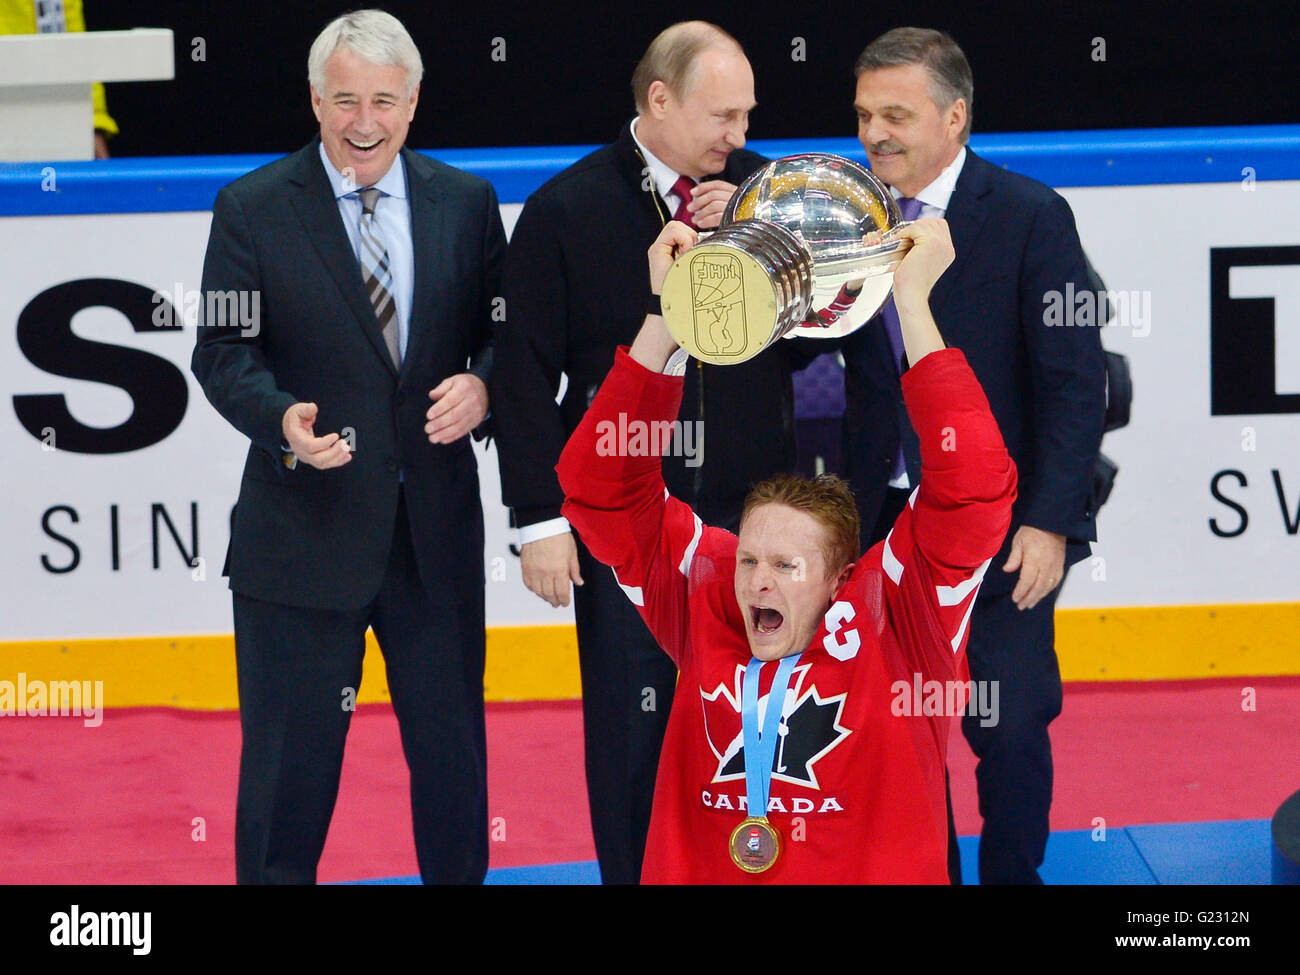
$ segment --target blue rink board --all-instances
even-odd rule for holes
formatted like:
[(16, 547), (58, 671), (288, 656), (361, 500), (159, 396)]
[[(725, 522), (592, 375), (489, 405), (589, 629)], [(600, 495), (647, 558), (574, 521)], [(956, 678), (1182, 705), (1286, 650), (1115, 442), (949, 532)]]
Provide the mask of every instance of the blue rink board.
[[(1093, 840), (1091, 830), (1053, 832), (1050, 836), (1041, 875), (1047, 885), (1266, 885), (1270, 883), (1271, 836), (1268, 820), (1234, 821), (1148, 825), (1108, 830), (1104, 841)], [(486, 881), (487, 885), (586, 885), (599, 883), (599, 869), (594, 861), (489, 870)], [(976, 882), (979, 838), (975, 836), (958, 838), (965, 882)], [(413, 885), (419, 882), (418, 876), (355, 881), (367, 885)]]
[[(971, 137), (972, 148), (996, 164), (1057, 187), (1232, 182), (1300, 179), (1300, 125), (1252, 126), (977, 134)], [(209, 211), (219, 189), (247, 172), (278, 157), (270, 154), (246, 155), (148, 157), (53, 163), (0, 163), (0, 216), (130, 212)], [(544, 181), (596, 147), (583, 145), (432, 150), (428, 155), (492, 181), (501, 203), (521, 203)], [(811, 151), (836, 153), (866, 163), (864, 151), (856, 138), (751, 141), (747, 146), (771, 158)]]

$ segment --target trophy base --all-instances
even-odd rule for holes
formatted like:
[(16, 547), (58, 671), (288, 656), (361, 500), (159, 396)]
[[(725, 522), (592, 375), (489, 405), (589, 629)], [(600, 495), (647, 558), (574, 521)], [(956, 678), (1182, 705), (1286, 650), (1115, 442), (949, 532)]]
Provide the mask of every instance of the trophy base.
[(675, 341), (695, 358), (714, 365), (736, 364), (751, 359), (782, 336), (788, 328), (783, 316), (789, 301), (773, 281), (770, 268), (752, 255), (715, 236), (691, 248), (670, 268), (662, 289), (661, 302), (666, 323)]

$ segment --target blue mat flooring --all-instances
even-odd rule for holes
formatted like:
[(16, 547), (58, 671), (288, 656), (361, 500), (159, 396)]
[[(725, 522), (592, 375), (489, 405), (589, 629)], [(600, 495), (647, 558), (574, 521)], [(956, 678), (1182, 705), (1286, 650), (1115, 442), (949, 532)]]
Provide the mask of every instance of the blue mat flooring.
[[(1265, 885), (1270, 883), (1272, 849), (1269, 820), (1247, 820), (1132, 826), (1099, 834), (1089, 830), (1054, 832), (1050, 837), (1040, 874), (1047, 885)], [(596, 861), (494, 869), (487, 872), (487, 885), (584, 885), (600, 883)], [(969, 836), (958, 839), (965, 882), (974, 884), (977, 874), (979, 837)], [(418, 876), (352, 881), (364, 885), (418, 885)]]
[(1147, 826), (1129, 827), (1128, 832), (1160, 885), (1208, 884), (1241, 885), (1270, 884), (1272, 861), (1271, 825), (1269, 820), (1250, 821), (1191, 823), (1175, 826)]

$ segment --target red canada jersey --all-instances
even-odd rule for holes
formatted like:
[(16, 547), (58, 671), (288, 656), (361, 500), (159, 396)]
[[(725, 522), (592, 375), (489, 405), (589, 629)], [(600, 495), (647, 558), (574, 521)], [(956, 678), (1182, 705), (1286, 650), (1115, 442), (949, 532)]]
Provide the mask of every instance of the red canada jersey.
[[(784, 702), (766, 815), (781, 833), (782, 853), (766, 873), (748, 874), (732, 863), (728, 840), (747, 810), (741, 707), (741, 682), (751, 655), (734, 587), (736, 535), (703, 524), (688, 506), (667, 494), (654, 450), (609, 449), (609, 432), (676, 419), (683, 380), (648, 371), (623, 350), (556, 466), (567, 499), (562, 510), (597, 559), (612, 567), (620, 584), (680, 673), (660, 760), (642, 877), (645, 883), (947, 883), (947, 826), (944, 783), (946, 744), (955, 699), (958, 714), (969, 689), (964, 651), (971, 612), (981, 580), (1008, 529), (1017, 476), (983, 392), (959, 349), (929, 353), (903, 375), (904, 396), (921, 444), (923, 478), (888, 537), (860, 557), (791, 675)], [(777, 661), (760, 670), (759, 713), (764, 714)], [(930, 708), (936, 686), (949, 707)]]

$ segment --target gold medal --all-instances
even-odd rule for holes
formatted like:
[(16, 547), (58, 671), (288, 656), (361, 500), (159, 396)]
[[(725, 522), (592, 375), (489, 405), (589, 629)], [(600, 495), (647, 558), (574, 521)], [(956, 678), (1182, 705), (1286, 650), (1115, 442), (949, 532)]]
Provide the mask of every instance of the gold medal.
[(750, 817), (743, 820), (732, 832), (729, 844), (729, 850), (732, 861), (742, 870), (749, 873), (760, 873), (769, 869), (776, 861), (781, 851), (780, 831), (765, 817)]
[[(742, 683), (742, 706), (741, 710), (747, 799), (747, 808), (751, 811), (767, 811), (771, 776), (776, 758), (782, 712), (790, 677), (801, 654), (781, 658), (768, 695), (768, 704), (761, 731), (758, 725), (758, 688), (762, 662), (756, 658), (749, 660)], [(748, 873), (760, 873), (770, 869), (781, 853), (780, 833), (764, 815), (747, 817), (731, 833), (728, 851), (735, 866)]]

